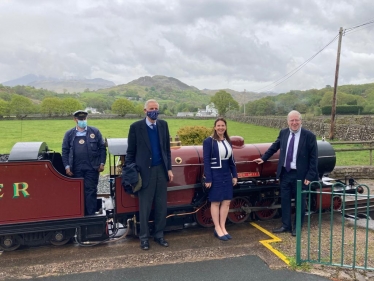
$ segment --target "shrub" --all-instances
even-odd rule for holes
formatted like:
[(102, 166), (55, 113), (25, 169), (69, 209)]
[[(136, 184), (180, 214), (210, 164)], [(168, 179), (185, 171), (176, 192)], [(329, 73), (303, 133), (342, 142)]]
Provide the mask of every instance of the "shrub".
[(213, 129), (202, 126), (187, 126), (179, 129), (177, 132), (178, 135), (182, 145), (202, 145), (203, 142), (205, 138), (206, 138), (212, 134), (212, 130)]

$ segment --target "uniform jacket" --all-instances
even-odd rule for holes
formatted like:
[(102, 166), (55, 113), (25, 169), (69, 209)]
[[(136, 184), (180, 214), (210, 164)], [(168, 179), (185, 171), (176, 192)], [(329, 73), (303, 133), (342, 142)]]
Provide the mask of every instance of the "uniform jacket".
[[(310, 181), (318, 180), (318, 170), (317, 166), (318, 158), (318, 149), (316, 140), (316, 136), (311, 132), (305, 129), (301, 128), (300, 138), (297, 151), (296, 160), (297, 179), (303, 181), (306, 179)], [(288, 140), (290, 132), (289, 128), (281, 130), (277, 139), (269, 148), (261, 158), (263, 161), (267, 161), (270, 157), (280, 149), (279, 160), (277, 170), (277, 178), (280, 178), (282, 168), (285, 162), (287, 147)]]
[[(218, 142), (211, 137), (209, 137), (204, 140), (203, 145), (203, 152), (204, 170), (205, 178), (206, 176), (205, 182), (210, 183), (212, 182), (212, 173), (211, 169), (218, 169), (222, 167), (221, 159), (219, 153)], [(233, 151), (232, 154), (228, 160), (226, 161), (229, 161), (230, 170), (233, 178), (238, 178), (235, 161), (233, 155)]]
[[(148, 186), (150, 178), (150, 172), (152, 160), (152, 154), (150, 140), (148, 135), (147, 126), (145, 119), (143, 119), (133, 123), (130, 127), (128, 138), (128, 146), (126, 155), (125, 160), (125, 164), (128, 165), (135, 163), (142, 179), (142, 188), (146, 188)], [(167, 121), (157, 119), (156, 125), (157, 123), (157, 130), (160, 144), (162, 163), (164, 166), (167, 179), (168, 177), (167, 171), (172, 169), (171, 164), (170, 137)]]
[[(96, 127), (87, 126), (86, 138), (86, 142), (88, 145), (88, 153), (90, 162), (93, 168), (96, 170), (98, 169), (101, 163), (105, 164), (106, 158), (106, 149), (104, 141), (100, 132)], [(62, 147), (62, 159), (64, 167), (69, 165), (71, 170), (73, 169), (74, 165), (74, 161), (73, 156), (74, 152), (73, 150), (74, 140), (76, 136), (77, 131), (75, 127), (66, 132), (63, 140)]]

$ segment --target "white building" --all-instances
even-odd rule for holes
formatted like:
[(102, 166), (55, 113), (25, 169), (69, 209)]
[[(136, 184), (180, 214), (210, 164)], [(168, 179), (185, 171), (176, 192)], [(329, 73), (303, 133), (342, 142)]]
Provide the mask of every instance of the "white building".
[(206, 110), (200, 109), (198, 109), (198, 112), (196, 114), (197, 117), (217, 117), (218, 115), (218, 111), (215, 107), (213, 103), (207, 105), (205, 109)]
[(100, 114), (100, 112), (98, 112), (96, 108), (88, 107), (86, 107), (85, 110), (87, 112), (89, 112), (93, 114)]

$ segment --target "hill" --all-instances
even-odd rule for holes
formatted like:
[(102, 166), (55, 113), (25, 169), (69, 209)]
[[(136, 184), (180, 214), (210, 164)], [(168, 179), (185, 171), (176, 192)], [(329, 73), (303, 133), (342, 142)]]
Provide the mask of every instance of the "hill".
[(135, 85), (144, 86), (150, 88), (154, 86), (155, 90), (162, 91), (175, 91), (173, 90), (182, 91), (188, 90), (193, 91), (200, 91), (196, 87), (190, 86), (173, 77), (168, 77), (160, 75), (156, 75), (152, 77), (149, 76), (141, 77), (128, 83), (127, 85)]
[(37, 88), (41, 88), (56, 92), (57, 93), (67, 93), (82, 92), (88, 89), (92, 91), (108, 88), (115, 86), (114, 82), (102, 79), (101, 78), (89, 79), (73, 77), (69, 78), (55, 78), (51, 77), (39, 76), (33, 74), (29, 74), (18, 78), (13, 80), (6, 81), (0, 84), (11, 87), (18, 86), (31, 86)]
[(263, 98), (267, 96), (274, 96), (278, 95), (278, 93), (268, 92), (264, 93), (246, 92), (245, 91), (241, 92), (229, 89), (216, 89), (218, 90), (203, 89), (202, 92), (210, 96), (212, 96), (217, 92), (220, 90), (223, 90), (231, 94), (234, 100), (236, 100), (239, 104), (243, 104), (252, 101)]

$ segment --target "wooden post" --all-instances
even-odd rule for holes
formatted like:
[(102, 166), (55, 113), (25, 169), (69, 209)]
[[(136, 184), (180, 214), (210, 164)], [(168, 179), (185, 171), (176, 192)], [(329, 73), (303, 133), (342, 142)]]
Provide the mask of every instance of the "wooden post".
[(331, 115), (331, 119), (330, 132), (329, 139), (332, 140), (334, 139), (335, 122), (336, 110), (336, 99), (338, 82), (339, 70), (340, 59), (341, 47), (342, 36), (343, 32), (343, 28), (341, 27), (340, 26), (339, 34), (339, 38), (337, 55), (336, 66), (335, 79), (334, 84), (334, 88), (332, 104)]

